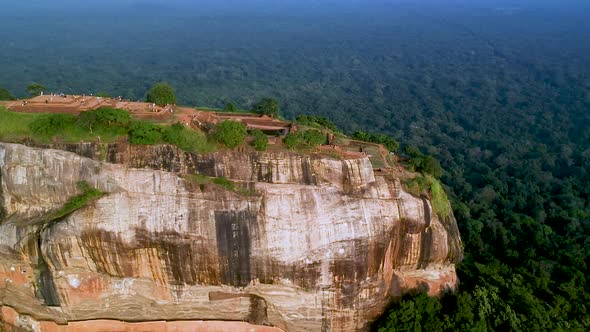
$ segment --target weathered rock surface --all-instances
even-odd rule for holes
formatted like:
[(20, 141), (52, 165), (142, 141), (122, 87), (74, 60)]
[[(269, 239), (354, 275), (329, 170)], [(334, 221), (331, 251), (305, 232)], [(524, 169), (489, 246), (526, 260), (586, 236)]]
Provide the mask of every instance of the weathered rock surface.
[[(388, 301), (414, 288), (425, 287), (432, 296), (453, 288), (457, 281), (453, 264), (462, 256), (460, 239), (454, 219), (442, 220), (433, 212), (429, 200), (408, 195), (393, 176), (374, 172), (368, 159), (339, 160), (286, 153), (257, 153), (221, 152), (203, 156), (185, 153), (169, 146), (134, 147), (121, 144), (104, 145), (80, 144), (59, 147), (73, 152), (0, 143), (0, 303), (14, 316), (52, 324), (103, 319), (131, 322), (204, 320), (237, 321), (277, 327), (287, 331), (346, 331), (367, 329), (367, 323), (383, 312)], [(50, 216), (79, 192), (77, 184), (82, 180), (105, 193), (103, 197), (57, 221), (49, 222)], [(181, 175), (196, 173), (235, 180), (241, 190), (229, 191), (213, 184), (199, 184)], [(22, 330), (41, 330), (40, 325), (22, 323)], [(13, 319), (15, 326), (27, 319)]]

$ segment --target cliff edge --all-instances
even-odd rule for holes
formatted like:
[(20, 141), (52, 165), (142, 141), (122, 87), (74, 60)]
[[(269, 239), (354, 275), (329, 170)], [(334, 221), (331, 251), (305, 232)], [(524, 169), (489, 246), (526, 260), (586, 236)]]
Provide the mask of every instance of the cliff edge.
[[(375, 172), (368, 158), (338, 160), (327, 157), (281, 152), (246, 152), (224, 151), (203, 155), (187, 153), (170, 146), (133, 146), (125, 144), (74, 144), (54, 149), (29, 147), (17, 144), (0, 143), (0, 303), (7, 330), (42, 331), (45, 323), (63, 327), (69, 322), (105, 319), (130, 322), (173, 321), (240, 321), (292, 331), (340, 331), (365, 330), (369, 321), (381, 315), (390, 300), (418, 287), (436, 295), (456, 287), (455, 262), (462, 257), (461, 242), (454, 217), (440, 218), (427, 197), (416, 197), (405, 191), (395, 173)], [(86, 186), (98, 194), (84, 202)]]

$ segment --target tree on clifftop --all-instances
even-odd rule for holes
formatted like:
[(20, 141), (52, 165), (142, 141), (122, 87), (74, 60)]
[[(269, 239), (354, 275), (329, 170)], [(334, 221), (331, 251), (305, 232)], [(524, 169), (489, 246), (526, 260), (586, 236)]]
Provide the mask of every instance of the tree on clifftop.
[(31, 96), (36, 96), (41, 94), (41, 92), (45, 91), (47, 88), (44, 86), (40, 84), (36, 83), (33, 83), (28, 86), (27, 85), (27, 90)]
[(167, 104), (176, 104), (176, 97), (173, 88), (168, 84), (164, 82), (160, 82), (153, 85), (151, 89), (147, 92), (147, 102), (155, 103), (160, 106), (163, 106)]
[(4, 88), (0, 87), (0, 100), (5, 101), (15, 100), (16, 99), (9, 91)]
[(272, 117), (277, 117), (279, 113), (280, 108), (279, 103), (277, 100), (270, 98), (263, 98), (262, 100), (257, 103), (253, 106), (252, 111), (260, 114), (267, 115), (268, 115)]
[(214, 139), (231, 149), (232, 149), (243, 143), (246, 136), (247, 132), (245, 125), (240, 122), (228, 120), (226, 120), (216, 125), (213, 135)]

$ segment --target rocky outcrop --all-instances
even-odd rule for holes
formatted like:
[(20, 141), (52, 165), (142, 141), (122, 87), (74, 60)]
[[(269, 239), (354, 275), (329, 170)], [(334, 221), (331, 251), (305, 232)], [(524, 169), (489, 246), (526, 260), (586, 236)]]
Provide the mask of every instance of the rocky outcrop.
[[(223, 152), (199, 155), (182, 152), (173, 147), (83, 144), (60, 146), (62, 150), (35, 148), (0, 142), (0, 303), (16, 316), (66, 326), (67, 322), (103, 319), (128, 322), (209, 320), (214, 321), (241, 321), (262, 326), (273, 326), (288, 331), (346, 331), (367, 329), (367, 323), (382, 313), (388, 301), (412, 289), (423, 288), (433, 295), (453, 289), (457, 281), (453, 264), (461, 257), (461, 243), (454, 219), (441, 220), (427, 199), (415, 197), (404, 191), (393, 174), (374, 173), (368, 158), (336, 160), (325, 157), (287, 153)], [(81, 180), (103, 192), (102, 198), (59, 219), (51, 219), (65, 203), (80, 193)], [(196, 181), (186, 174), (200, 174), (231, 179), (237, 186), (231, 191), (207, 181)], [(40, 330), (39, 325), (23, 323), (23, 329)]]

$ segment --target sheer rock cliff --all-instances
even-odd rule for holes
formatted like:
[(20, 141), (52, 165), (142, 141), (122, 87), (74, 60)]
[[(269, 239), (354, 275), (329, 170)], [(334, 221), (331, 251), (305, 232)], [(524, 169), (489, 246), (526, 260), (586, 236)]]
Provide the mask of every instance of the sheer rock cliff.
[[(78, 144), (55, 146), (60, 149), (36, 148), (0, 142), (0, 303), (5, 324), (16, 331), (43, 331), (42, 324), (66, 327), (68, 323), (104, 319), (133, 322), (209, 320), (214, 321), (242, 321), (261, 326), (272, 326), (288, 331), (347, 331), (367, 329), (368, 323), (380, 315), (390, 301), (413, 289), (424, 288), (433, 296), (453, 289), (457, 282), (454, 264), (462, 257), (461, 242), (454, 217), (443, 219), (433, 212), (429, 199), (408, 194), (393, 173), (374, 171), (368, 158), (338, 160), (319, 156), (290, 153), (222, 151), (205, 155), (190, 154), (169, 146), (132, 146), (125, 144)], [(53, 218), (67, 202), (81, 193), (80, 181), (105, 193), (100, 198), (62, 217)], [(207, 180), (222, 177), (233, 181), (235, 189), (228, 189)]]

